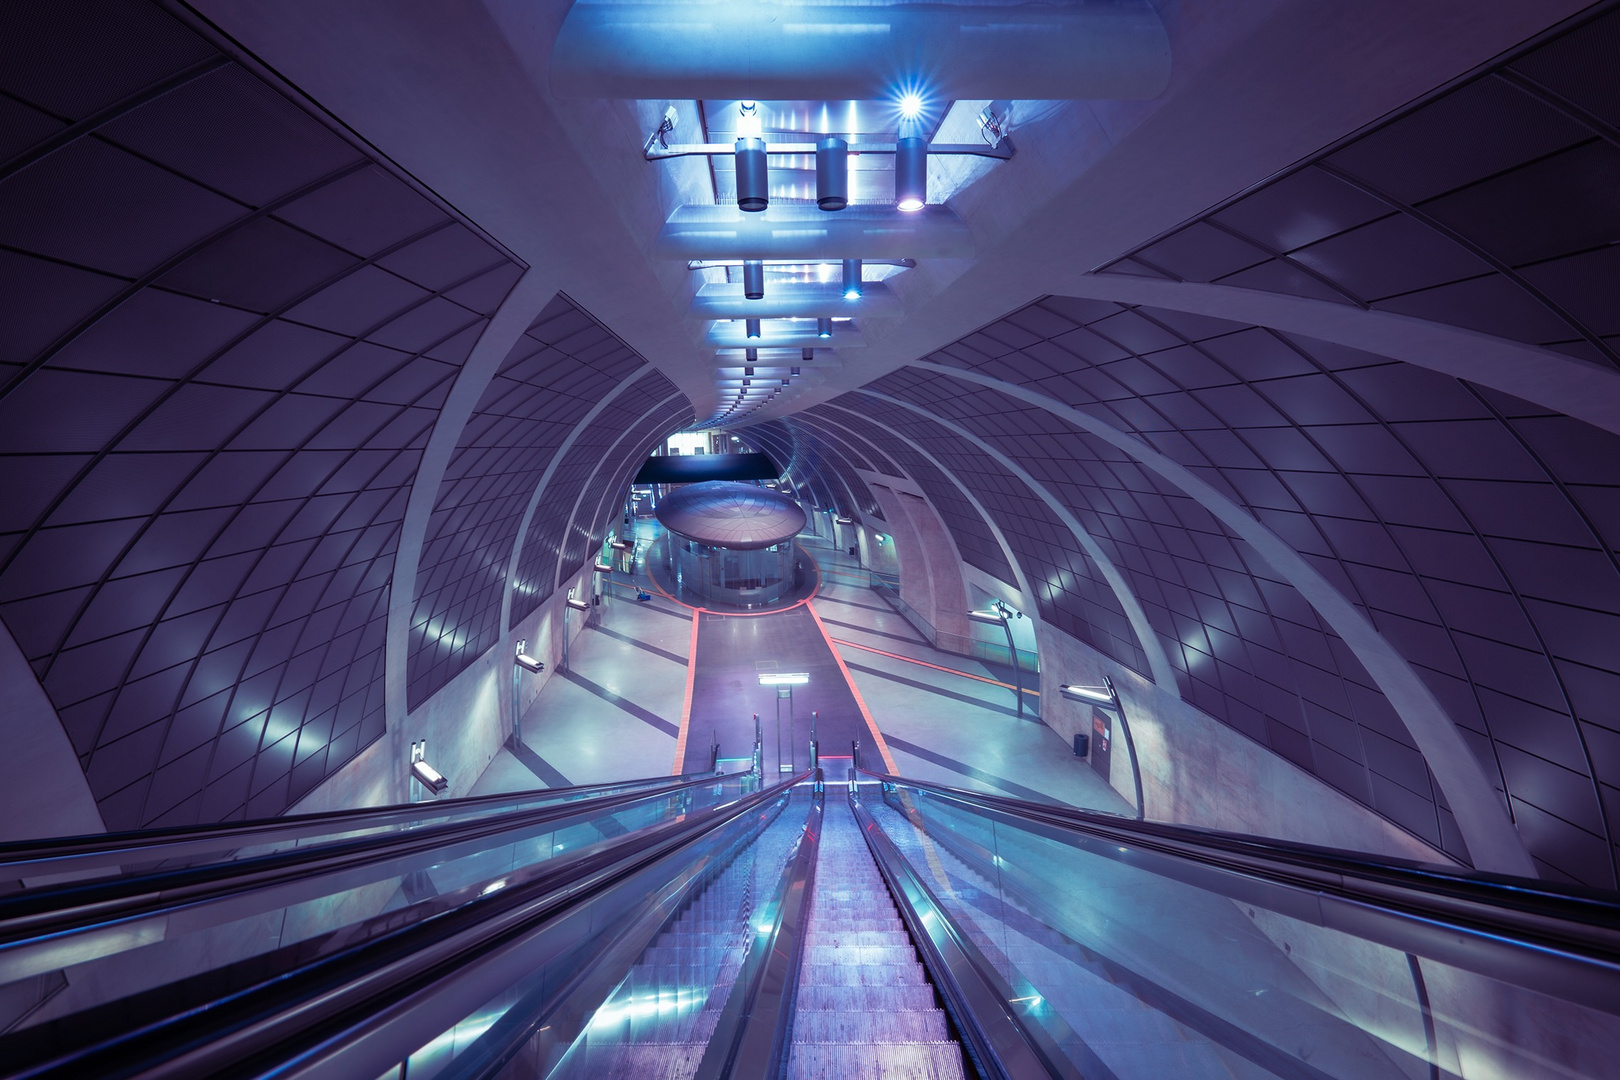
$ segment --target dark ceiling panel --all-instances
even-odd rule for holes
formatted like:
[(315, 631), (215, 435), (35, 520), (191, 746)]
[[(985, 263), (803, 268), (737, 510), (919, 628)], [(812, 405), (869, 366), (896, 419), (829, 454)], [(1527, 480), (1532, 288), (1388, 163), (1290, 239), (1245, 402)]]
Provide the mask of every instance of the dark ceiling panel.
[[(67, 141), (10, 144), (17, 156), (0, 167), (0, 292), (7, 324), (0, 393), (0, 612), (59, 711), (107, 823), (114, 829), (278, 814), (383, 732), (383, 637), (394, 551), (410, 483), (445, 390), (519, 269), (509, 258), (152, 4), (110, 1), (12, 11), (0, 50), (0, 91), (41, 140), (81, 123)], [(464, 254), (454, 271), (423, 285), (382, 265), (432, 241)]]
[(1613, 247), (1620, 235), (1620, 128), (1615, 119), (1612, 72), (1620, 12), (1610, 10), (1499, 62), (1465, 82), (1392, 118), (1131, 253), (1105, 271), (1137, 274), (1148, 268), (1159, 276), (1346, 301), (1534, 343), (1606, 364), (1620, 364), (1620, 259)]
[[(1450, 711), (1512, 802), (1537, 821), (1533, 852), (1549, 873), (1601, 885), (1613, 883), (1609, 829), (1620, 781), (1590, 749), (1620, 730), (1620, 712), (1592, 694), (1599, 685), (1620, 690), (1620, 668), (1610, 647), (1620, 630), (1620, 439), (1575, 420), (1422, 368), (1276, 332), (1138, 307), (1135, 318), (1158, 325), (1173, 344), (1137, 354), (1106, 333), (1120, 322), (1117, 306), (1050, 298), (1007, 318), (1021, 327), (1039, 325), (1051, 347), (1084, 330), (1119, 347), (1057, 367), (1061, 354), (1034, 344), (992, 359), (957, 345), (931, 358), (1009, 378), (1134, 433), (1250, 510), (1341, 588), (1410, 659)], [(1345, 757), (1345, 744), (1318, 746), (1324, 708), (1398, 743), (1406, 740), (1366, 676), (1291, 590), (1186, 499), (1101, 442), (997, 392), (935, 375), (903, 370), (875, 384), (980, 433), (1044, 479), (1126, 569), (1173, 659), (1193, 681), (1191, 699), (1265, 742), (1270, 725), (1306, 718), (1310, 747), (1296, 741), (1296, 760), (1431, 839), (1434, 827), (1387, 808), (1408, 801), (1386, 781), (1426, 799), (1426, 783), (1411, 787), (1378, 767), (1394, 752), (1363, 753), (1366, 776), (1360, 781), (1326, 750)], [(1256, 696), (1215, 644), (1235, 633), (1251, 659), (1246, 672), (1289, 696)], [(1307, 691), (1316, 678), (1302, 663), (1340, 681), (1341, 691)], [(1199, 669), (1215, 672), (1225, 703), (1200, 686)], [(1505, 746), (1517, 772), (1539, 786), (1515, 788)], [(1454, 833), (1442, 806), (1437, 821), (1450, 847)], [(1579, 862), (1559, 861), (1580, 850), (1599, 853)], [(1561, 787), (1540, 782), (1560, 769)]]

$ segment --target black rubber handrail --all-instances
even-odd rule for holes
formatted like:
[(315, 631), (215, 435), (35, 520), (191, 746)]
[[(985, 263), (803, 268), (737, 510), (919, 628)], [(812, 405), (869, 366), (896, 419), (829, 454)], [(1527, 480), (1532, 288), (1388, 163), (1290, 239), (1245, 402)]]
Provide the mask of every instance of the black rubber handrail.
[(51, 970), (98, 955), (95, 942), (104, 938), (113, 952), (148, 942), (138, 930), (150, 926), (154, 940), (187, 928), (178, 918), (186, 915), (197, 927), (219, 921), (198, 913), (205, 906), (240, 901), (221, 917), (231, 919), (340, 891), (365, 881), (343, 881), (338, 874), (372, 880), (384, 871), (409, 869), (388, 865), (410, 859), (438, 862), (498, 846), (503, 835), (543, 829), (577, 818), (610, 814), (724, 780), (711, 776), (674, 785), (441, 824), (290, 849), (262, 856), (124, 876), (92, 879), (32, 889), (0, 896), (0, 972), (8, 980)]
[(468, 982), (484, 974), (490, 985), (471, 989), (469, 997), (483, 1002), (501, 991), (511, 970), (530, 970), (522, 951), (546, 925), (673, 852), (695, 842), (784, 792), (803, 775), (724, 805), (636, 831), (568, 859), (545, 862), (505, 875), (500, 889), (471, 887), (438, 899), (438, 912), (349, 944), (346, 930), (92, 1009), (0, 1039), (0, 1052), (13, 1076), (30, 1078), (110, 1075), (151, 1077), (374, 1076), (405, 1059), (434, 1033), (451, 1029), (465, 1014), (449, 1015), (437, 989), (446, 979), (458, 982), (457, 1000), (469, 998)]
[(34, 877), (124, 864), (177, 858), (194, 853), (299, 840), (335, 833), (384, 827), (463, 813), (484, 812), (507, 805), (565, 800), (580, 802), (621, 791), (671, 787), (717, 775), (712, 773), (691, 773), (678, 776), (653, 777), (600, 784), (463, 797), (428, 803), (399, 804), (233, 822), (200, 827), (181, 826), (46, 839), (0, 843), (0, 879)]
[(1018, 1018), (1010, 1005), (1011, 997), (989, 963), (905, 857), (861, 805), (855, 789), (849, 793), (849, 808), (936, 990), (941, 994), (968, 1054), (985, 1080), (1041, 1080), (1052, 1077), (1079, 1077), (1078, 1070)]
[(908, 788), (1104, 858), (1404, 951), (1434, 958), (1497, 979), (1574, 1001), (1608, 1000), (1605, 1011), (1620, 1013), (1620, 897), (1595, 890), (1380, 857), (1360, 856), (1314, 846), (1161, 823), (1140, 822), (1118, 816), (961, 790), (940, 784), (860, 770), (889, 788)]

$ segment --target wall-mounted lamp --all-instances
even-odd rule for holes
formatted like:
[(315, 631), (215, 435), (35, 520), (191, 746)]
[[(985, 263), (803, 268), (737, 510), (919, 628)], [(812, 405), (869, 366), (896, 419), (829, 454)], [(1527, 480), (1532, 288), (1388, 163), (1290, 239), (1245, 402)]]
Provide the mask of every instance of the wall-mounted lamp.
[(518, 641), (514, 662), (518, 668), (537, 674), (543, 672), (545, 667), (544, 663), (525, 653), (527, 641)]
[(419, 760), (412, 764), (411, 770), (413, 776), (435, 795), (441, 794), (448, 789), (449, 783), (445, 777), (425, 761)]
[(835, 523), (842, 525), (850, 525), (854, 524), (854, 520), (848, 516), (835, 516)]
[(419, 783), (435, 796), (443, 793), (449, 786), (449, 782), (440, 772), (425, 761), (426, 740), (412, 742), (410, 750), (410, 778)]
[(565, 601), (567, 607), (572, 610), (589, 612), (591, 605), (583, 600), (570, 596)]
[(610, 546), (619, 551), (626, 552), (634, 550), (636, 545), (634, 541), (626, 540), (614, 540)]
[(1112, 709), (1119, 718), (1121, 731), (1125, 740), (1131, 768), (1135, 797), (1136, 820), (1145, 820), (1143, 786), (1139, 762), (1126, 711), (1110, 677), (1103, 675), (1104, 685), (1100, 687), (1069, 684), (1060, 684), (1062, 697)]
[(593, 570), (599, 574), (611, 574), (613, 570), (612, 566), (608, 563), (603, 561), (598, 561), (593, 564)]
[(1062, 684), (1059, 688), (1062, 695), (1068, 699), (1083, 701), (1117, 708), (1117, 699), (1109, 686), (1086, 686)]

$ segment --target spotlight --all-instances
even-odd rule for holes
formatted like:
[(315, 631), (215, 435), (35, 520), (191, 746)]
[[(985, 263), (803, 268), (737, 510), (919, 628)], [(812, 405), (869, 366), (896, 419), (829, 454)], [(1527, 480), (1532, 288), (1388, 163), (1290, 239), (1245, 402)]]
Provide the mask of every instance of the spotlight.
[(799, 376), (801, 374), (801, 370), (799, 366), (792, 366), (790, 369), (790, 376), (795, 377)]
[(764, 292), (764, 272), (762, 260), (743, 260), (743, 281), (745, 298), (749, 300), (758, 300), (763, 298)]
[(810, 347), (803, 347), (801, 350), (801, 360), (805, 363), (811, 363), (814, 359), (814, 349)]
[(918, 137), (907, 137), (898, 139), (894, 162), (895, 204), (900, 211), (914, 212), (921, 209), (927, 202), (927, 164), (928, 146), (925, 139)]
[(848, 300), (855, 300), (860, 298), (862, 294), (862, 261), (858, 259), (843, 259), (842, 263), (843, 277), (843, 297)]
[(786, 387), (790, 385), (790, 380), (785, 378), (781, 380), (781, 386)]
[(745, 212), (762, 212), (768, 206), (768, 172), (765, 140), (761, 136), (761, 125), (756, 102), (740, 102), (739, 136), (735, 143), (734, 154), (738, 208)]
[(907, 119), (915, 119), (922, 113), (924, 104), (922, 99), (917, 93), (907, 93), (900, 98), (899, 109), (902, 116)]
[(816, 176), (817, 206), (824, 211), (840, 211), (848, 206), (848, 143), (843, 139), (831, 135), (818, 141), (816, 151)]
[(817, 318), (817, 331), (818, 337), (825, 339), (830, 339), (833, 335), (833, 323), (831, 318)]
[(761, 320), (756, 318), (750, 318), (745, 320), (745, 333), (747, 338), (756, 339), (761, 337)]
[(745, 348), (745, 361), (751, 364), (758, 361), (758, 352), (757, 348)]

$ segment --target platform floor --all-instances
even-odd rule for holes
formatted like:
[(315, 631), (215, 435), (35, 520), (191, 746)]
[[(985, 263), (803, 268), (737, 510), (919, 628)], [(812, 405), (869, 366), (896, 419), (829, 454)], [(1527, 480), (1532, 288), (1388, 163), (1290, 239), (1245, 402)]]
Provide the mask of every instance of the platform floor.
[[(760, 670), (809, 671), (811, 682), (794, 690), (792, 736), (787, 732), (788, 702), (782, 701), (784, 753), (802, 768), (808, 756), (809, 713), (816, 710), (823, 765), (836, 766), (857, 737), (870, 766), (887, 757), (901, 775), (1000, 794), (1128, 813), (1131, 806), (1070, 751), (1063, 739), (1033, 715), (1018, 716), (1008, 676), (975, 660), (935, 650), (875, 592), (849, 555), (814, 537), (803, 536), (799, 543), (820, 569), (821, 583), (807, 607), (747, 616), (700, 613), (656, 588), (639, 563), (637, 581), (653, 598), (638, 603), (629, 584), (615, 586), (599, 617), (572, 644), (570, 670), (552, 675), (522, 719), (523, 742), (503, 750), (476, 783), (473, 793), (585, 784), (678, 772), (675, 757), (683, 716), (689, 728), (681, 762), (688, 770), (706, 765), (711, 740), (717, 738), (724, 758), (745, 758), (752, 752), (754, 711), (761, 713), (768, 773), (775, 769), (776, 692), (757, 683)], [(637, 525), (637, 540), (653, 540), (660, 527), (648, 520)], [(689, 713), (686, 662), (697, 647)]]

